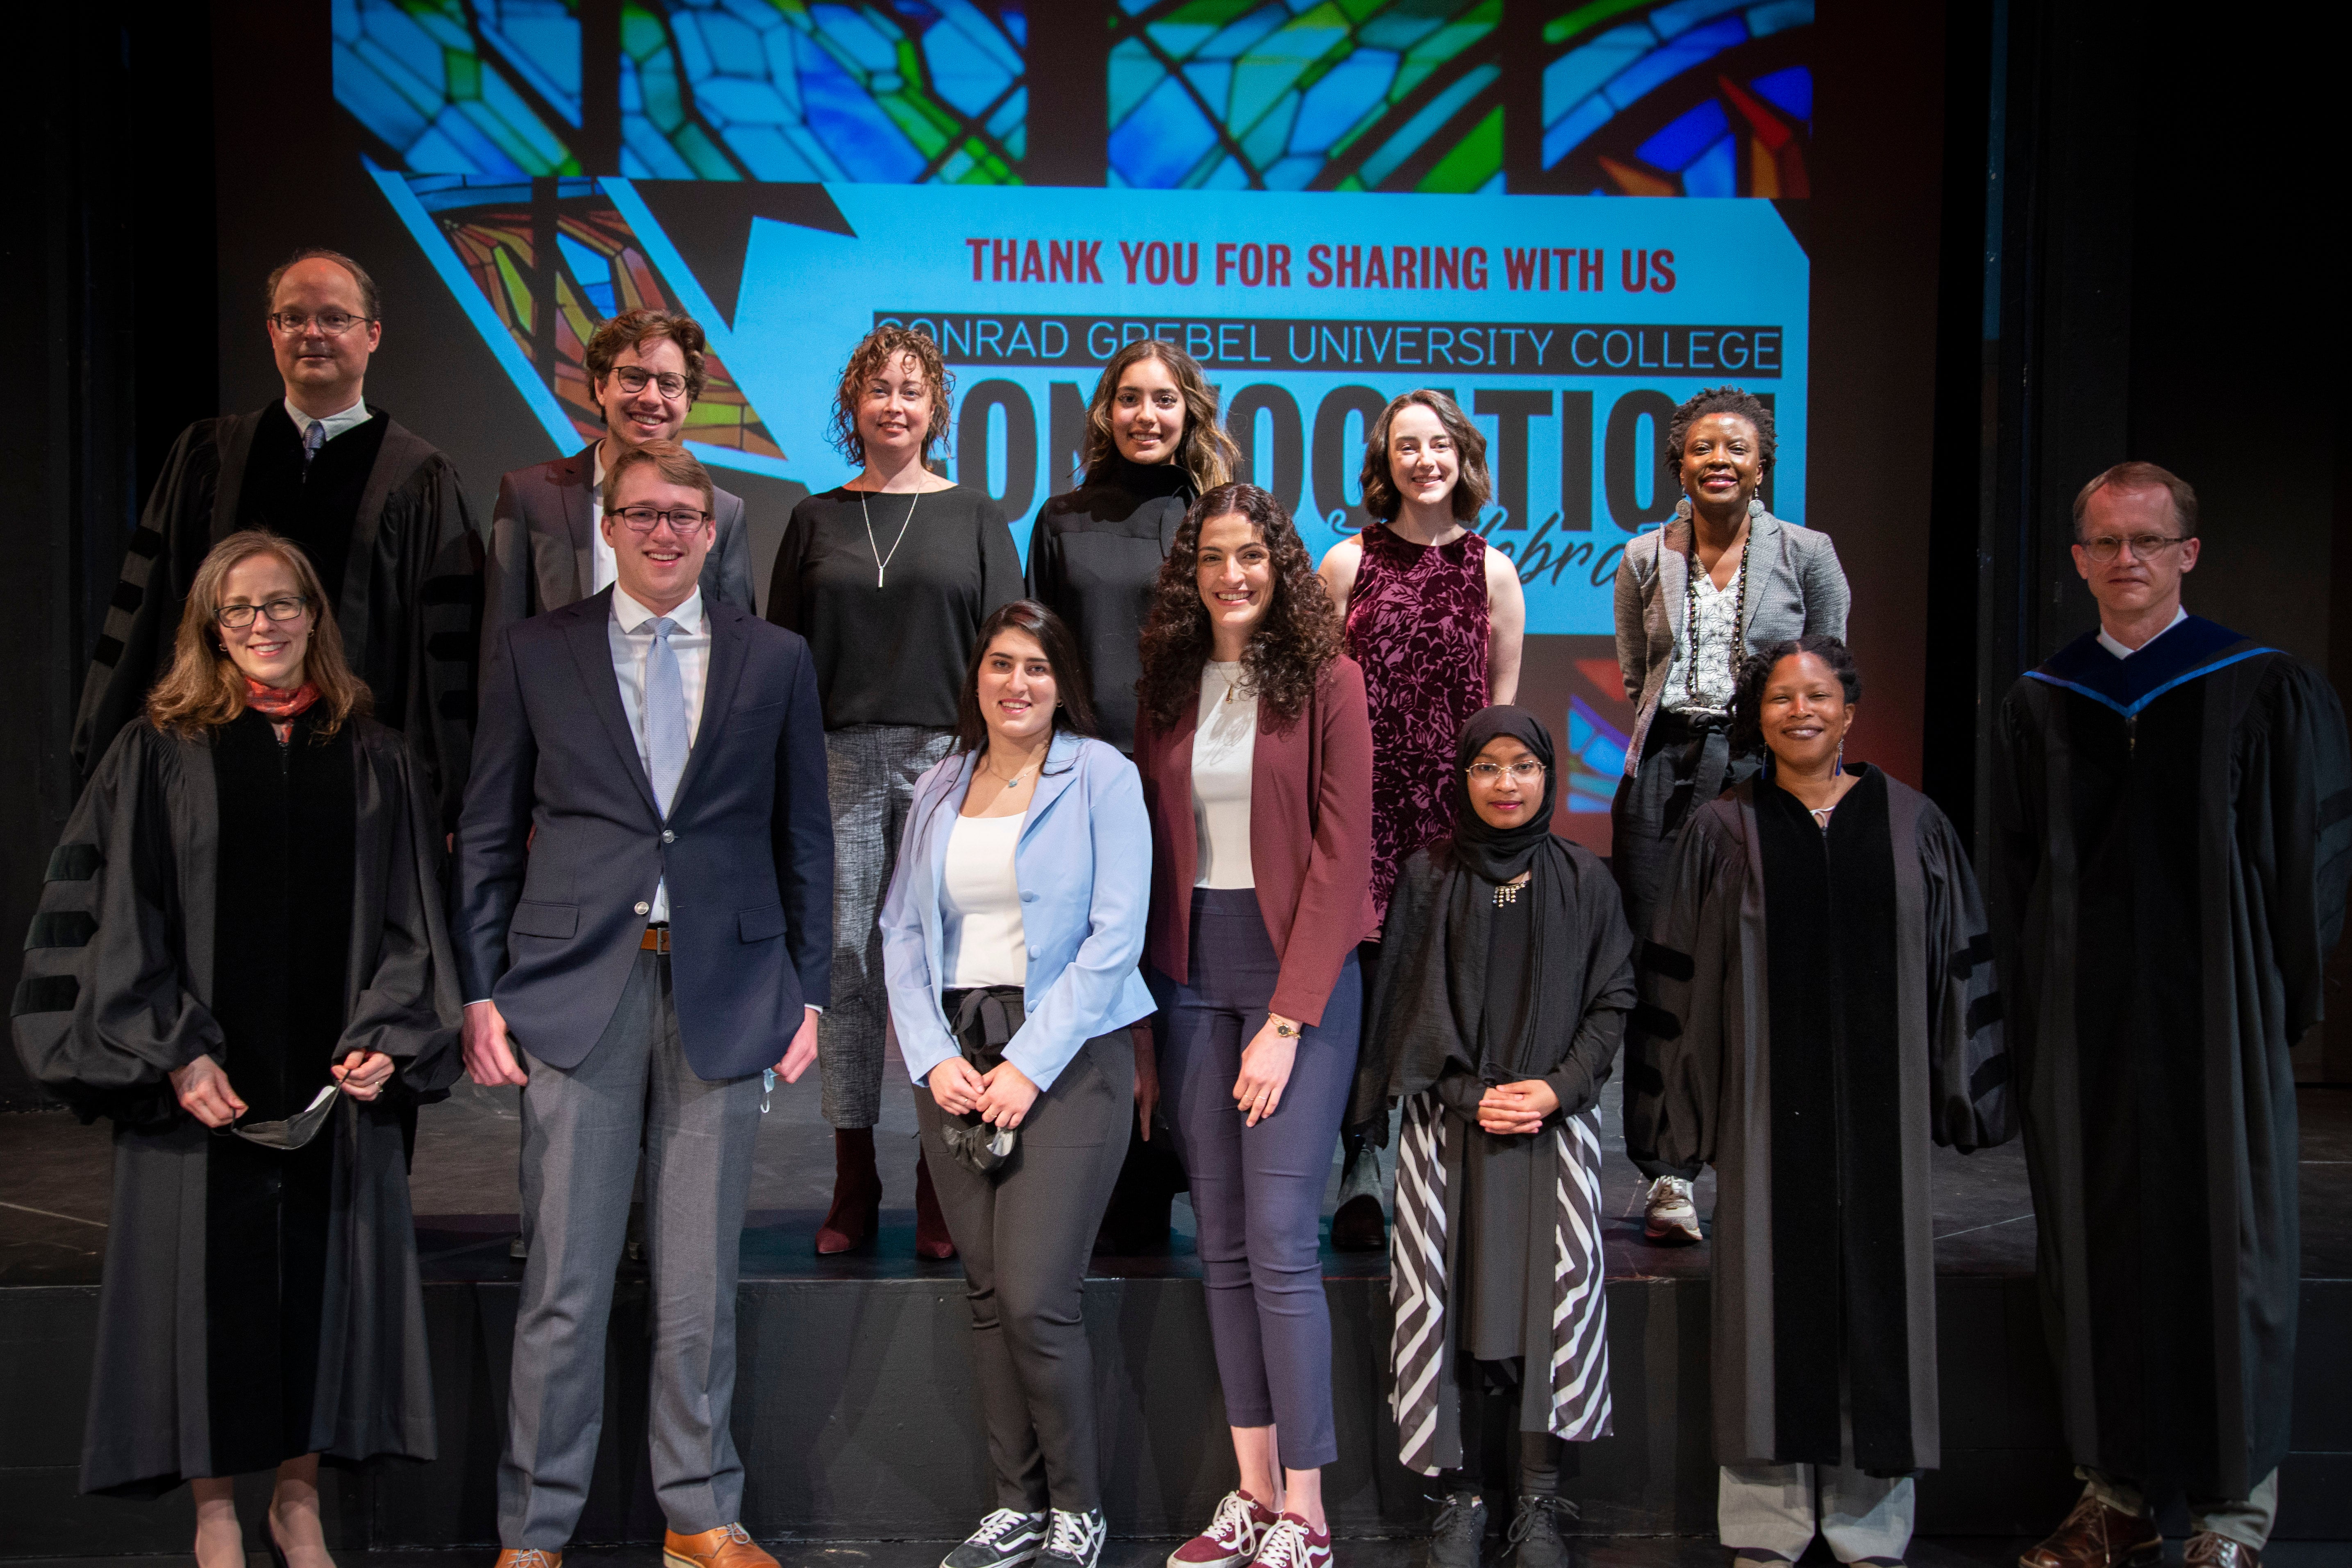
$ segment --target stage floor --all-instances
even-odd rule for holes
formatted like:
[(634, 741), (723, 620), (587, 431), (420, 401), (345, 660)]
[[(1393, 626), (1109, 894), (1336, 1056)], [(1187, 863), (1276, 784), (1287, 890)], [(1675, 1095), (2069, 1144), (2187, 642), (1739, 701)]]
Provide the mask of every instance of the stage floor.
[[(885, 1190), (882, 1237), (866, 1253), (826, 1260), (814, 1255), (814, 1237), (832, 1189), (832, 1137), (818, 1113), (814, 1085), (779, 1086), (761, 1128), (742, 1261), (746, 1280), (955, 1277), (956, 1265), (919, 1262), (911, 1250), (915, 1121), (909, 1095), (887, 1092), (878, 1137)], [(423, 1110), (412, 1187), (427, 1280), (488, 1281), (520, 1278), (505, 1247), (516, 1229), (517, 1089), (486, 1090), (462, 1082), (448, 1100)], [(0, 1287), (91, 1283), (98, 1279), (109, 1201), (108, 1128), (80, 1125), (61, 1112), (0, 1115)], [(2021, 1145), (2014, 1142), (1968, 1157), (1939, 1149), (1934, 1156), (1937, 1272), (1949, 1275), (2025, 1276), (2032, 1271), (2035, 1233)], [(2352, 1279), (2352, 1089), (2302, 1089), (2304, 1278)], [(1604, 1202), (1611, 1217), (1607, 1254), (1612, 1279), (1705, 1279), (1707, 1248), (1652, 1247), (1641, 1236), (1642, 1177), (1623, 1157), (1616, 1092), (1604, 1106)], [(1169, 1249), (1129, 1258), (1097, 1253), (1093, 1272), (1107, 1279), (1195, 1275), (1190, 1205), (1180, 1197)], [(1385, 1276), (1386, 1255), (1326, 1252), (1327, 1275), (1336, 1279)], [(1706, 1172), (1696, 1187), (1701, 1215), (1712, 1215), (1715, 1176)], [(1339, 1176), (1335, 1152), (1327, 1214)]]

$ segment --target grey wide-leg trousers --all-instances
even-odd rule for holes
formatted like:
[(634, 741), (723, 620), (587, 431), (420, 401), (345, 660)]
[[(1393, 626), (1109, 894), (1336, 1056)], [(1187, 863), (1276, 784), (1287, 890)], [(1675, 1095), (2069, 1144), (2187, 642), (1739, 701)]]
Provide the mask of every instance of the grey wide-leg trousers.
[(654, 1294), (649, 1442), (656, 1496), (672, 1530), (693, 1534), (739, 1520), (743, 1470), (729, 1428), (736, 1365), (735, 1314), (740, 1235), (748, 1199), (761, 1097), (759, 1076), (711, 1083), (697, 1077), (682, 1055), (667, 955), (641, 952), (612, 1020), (584, 1061), (565, 1070), (525, 1053), (527, 1122), (522, 1194), (530, 1240), (513, 1347), (508, 1439), (499, 1475), (498, 1507), (501, 1546), (561, 1551), (568, 1542), (586, 1500), (602, 1426), (607, 1324), (643, 1136), (648, 1261)]
[(916, 781), (953, 745), (954, 731), (917, 726), (853, 725), (826, 731), (828, 788), (835, 839), (834, 945), (830, 1001), (818, 1023), (822, 1112), (836, 1129), (870, 1129), (879, 1119), (888, 1010), (877, 916), (896, 865)]

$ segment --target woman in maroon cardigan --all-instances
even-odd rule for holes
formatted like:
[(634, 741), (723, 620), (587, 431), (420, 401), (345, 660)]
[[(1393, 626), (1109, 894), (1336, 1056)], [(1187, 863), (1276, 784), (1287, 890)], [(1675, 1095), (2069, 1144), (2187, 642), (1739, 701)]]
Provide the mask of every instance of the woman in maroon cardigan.
[(1159, 1063), (1177, 1145), (1190, 1174), (1213, 1342), (1240, 1475), (1206, 1530), (1171, 1555), (1171, 1568), (1325, 1568), (1330, 1551), (1318, 1471), (1335, 1459), (1330, 1340), (1318, 1249), (1320, 1202), (1358, 1050), (1361, 994), (1354, 947), (1377, 929), (1370, 896), (1371, 745), (1362, 671), (1342, 651), (1343, 629), (1291, 519), (1265, 490), (1239, 483), (1213, 489), (1193, 504), (1160, 573), (1156, 602), (1143, 632), (1136, 752), (1154, 838), (1146, 972), (1158, 1003)]

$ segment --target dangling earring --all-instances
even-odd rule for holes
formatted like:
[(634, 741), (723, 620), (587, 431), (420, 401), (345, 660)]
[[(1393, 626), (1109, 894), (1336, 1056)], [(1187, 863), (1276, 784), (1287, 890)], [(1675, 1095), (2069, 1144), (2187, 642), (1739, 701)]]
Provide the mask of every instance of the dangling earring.
[(1693, 505), (1689, 497), (1685, 493), (1676, 503), (1673, 516), (1676, 521), (1688, 521), (1693, 514)]
[(1843, 765), (1843, 741), (1841, 740), (1838, 750), (1833, 761), (1832, 778), (1842, 776), (1844, 772)]
[(1748, 516), (1752, 520), (1762, 517), (1765, 513), (1765, 509), (1759, 499), (1752, 497), (1748, 505)]

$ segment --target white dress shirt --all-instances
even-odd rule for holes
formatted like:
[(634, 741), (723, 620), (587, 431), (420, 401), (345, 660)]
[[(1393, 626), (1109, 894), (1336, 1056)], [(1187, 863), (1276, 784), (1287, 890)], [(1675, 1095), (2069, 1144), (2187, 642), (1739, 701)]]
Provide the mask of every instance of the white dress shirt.
[(2103, 625), (2096, 639), (2104, 648), (2118, 659), (2127, 658), (2147, 647), (2188, 618), (2185, 608), (2177, 606), (2175, 616), (2163, 629), (2136, 648), (2128, 647), (2108, 635)]
[(364, 403), (363, 397), (340, 412), (321, 418), (301, 411), (289, 397), (284, 401), (285, 410), (299, 434), (306, 435), (310, 425), (315, 422), (324, 426), (322, 442), (330, 442), (367, 421), (372, 416)]
[(591, 595), (617, 582), (616, 552), (604, 537), (603, 527), (605, 471), (601, 438), (591, 449), (593, 455), (591, 507), (592, 581), (588, 591)]
[[(650, 762), (644, 715), (644, 695), (646, 668), (654, 642), (652, 623), (659, 617), (614, 585), (608, 630), (619, 694), (642, 765), (650, 780)], [(689, 750), (698, 737), (711, 642), (698, 587), (667, 615), (677, 626), (667, 641), (677, 658), (685, 703)], [(648, 917), (649, 923), (668, 921), (666, 883), (657, 883)]]
[(1195, 820), (1197, 863), (1195, 888), (1238, 889), (1255, 887), (1250, 838), (1252, 782), (1258, 700), (1243, 683), (1244, 663), (1207, 661), (1203, 665), (1199, 715), (1192, 752), (1192, 804)]

